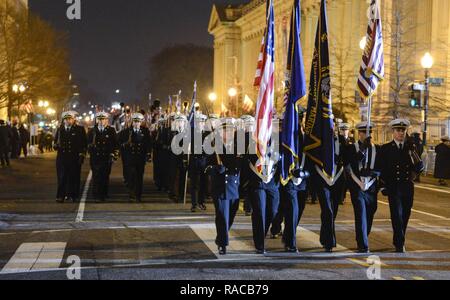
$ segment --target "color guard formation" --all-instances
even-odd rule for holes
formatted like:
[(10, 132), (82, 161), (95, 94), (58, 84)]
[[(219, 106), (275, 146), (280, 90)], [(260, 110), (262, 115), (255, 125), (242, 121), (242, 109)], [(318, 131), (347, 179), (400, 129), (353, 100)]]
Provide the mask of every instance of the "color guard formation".
[[(292, 170), (292, 175), (286, 182), (280, 175), (284, 147), (273, 147), (265, 154), (264, 165), (258, 165), (258, 157), (253, 150), (252, 135), (255, 125), (254, 117), (244, 116), (239, 119), (219, 117), (215, 115), (206, 116), (196, 112), (193, 124), (189, 122), (188, 117), (180, 113), (169, 114), (148, 125), (143, 114), (135, 112), (119, 133), (109, 125), (109, 115), (104, 112), (97, 113), (95, 126), (87, 131), (76, 123), (77, 112), (69, 111), (62, 114), (63, 123), (57, 131), (54, 146), (57, 151), (57, 177), (58, 181), (57, 202), (76, 202), (80, 197), (80, 179), (81, 167), (88, 153), (93, 176), (92, 185), (92, 194), (96, 202), (104, 202), (108, 197), (109, 179), (113, 162), (122, 159), (124, 180), (129, 192), (129, 201), (142, 202), (145, 167), (149, 162), (153, 162), (153, 179), (159, 190), (168, 192), (168, 197), (177, 202), (185, 201), (187, 189), (191, 196), (191, 211), (206, 210), (207, 199), (211, 197), (215, 209), (217, 234), (216, 243), (220, 254), (225, 255), (229, 244), (229, 233), (239, 208), (240, 199), (245, 199), (251, 207), (251, 217), (255, 250), (259, 254), (266, 253), (265, 240), (270, 230), (274, 239), (281, 233), (286, 252), (297, 253), (297, 229), (305, 208), (308, 194), (316, 194), (320, 202), (321, 214), (320, 242), (326, 252), (332, 252), (337, 245), (335, 223), (339, 207), (348, 189), (355, 214), (355, 233), (358, 252), (367, 254), (370, 250), (369, 237), (377, 207), (378, 192), (382, 192), (389, 200), (394, 237), (393, 242), (396, 252), (404, 252), (407, 228), (413, 204), (415, 177), (423, 171), (423, 165), (415, 145), (408, 136), (409, 120), (397, 119), (389, 123), (393, 137), (392, 142), (381, 146), (374, 144), (367, 132), (368, 127), (372, 130), (375, 125), (363, 122), (355, 126), (357, 134), (354, 141), (345, 132), (351, 128), (346, 124), (335, 124), (335, 155), (336, 173), (332, 180), (322, 175), (304, 152)], [(281, 126), (275, 126), (273, 137), (281, 135)], [(304, 139), (303, 126), (297, 139)], [(283, 121), (275, 117), (272, 123), (277, 124)], [(300, 125), (304, 123), (303, 112), (299, 118)], [(190, 140), (182, 139), (188, 131)], [(180, 153), (177, 147), (190, 150)], [(205, 146), (209, 143), (213, 146), (211, 151)], [(195, 138), (200, 139), (200, 143), (194, 143)], [(182, 147), (187, 141), (188, 147)]]

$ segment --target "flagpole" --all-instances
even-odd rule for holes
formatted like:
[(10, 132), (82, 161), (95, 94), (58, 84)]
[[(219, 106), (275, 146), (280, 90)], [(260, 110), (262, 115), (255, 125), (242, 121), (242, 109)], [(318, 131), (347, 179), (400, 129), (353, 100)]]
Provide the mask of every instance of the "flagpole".
[[(366, 135), (367, 138), (371, 138), (371, 133), (370, 129), (371, 125), (371, 120), (372, 102), (372, 97), (371, 95), (368, 99), (368, 105), (367, 116)], [(368, 167), (369, 159), (369, 149), (366, 149), (366, 168)]]

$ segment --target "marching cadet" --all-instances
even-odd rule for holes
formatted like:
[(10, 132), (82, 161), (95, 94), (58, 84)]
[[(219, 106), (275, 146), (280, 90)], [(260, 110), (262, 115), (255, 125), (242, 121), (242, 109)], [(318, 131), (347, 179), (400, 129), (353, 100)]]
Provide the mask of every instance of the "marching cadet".
[[(181, 139), (174, 142), (176, 136), (181, 134), (181, 138), (184, 133), (187, 127), (187, 117), (181, 114), (177, 114), (174, 119), (173, 123), (171, 125), (172, 137), (172, 141), (171, 145), (173, 157), (173, 162), (175, 166), (174, 171), (170, 176), (171, 179), (174, 180), (175, 187), (174, 192), (176, 194), (176, 198), (177, 202), (183, 202), (184, 198), (186, 176), (187, 166), (187, 162), (184, 158), (184, 154), (180, 150), (180, 153), (175, 154), (173, 147), (178, 147), (181, 149), (183, 148), (183, 140)], [(178, 141), (178, 145), (175, 144)]]
[(239, 194), (240, 174), (242, 163), (242, 156), (237, 154), (235, 140), (235, 119), (231, 118), (222, 119), (221, 128), (217, 129), (220, 137), (216, 139), (215, 150), (215, 154), (210, 156), (206, 173), (211, 174), (212, 186), (212, 195), (215, 207), (216, 215), (215, 219), (217, 234), (216, 243), (220, 255), (226, 255), (227, 251), (226, 247), (229, 245), (229, 230), (230, 230), (239, 207)]
[(345, 145), (354, 144), (355, 142), (354, 138), (350, 136), (350, 132), (351, 126), (347, 123), (339, 123), (339, 135), (343, 137), (345, 142)]
[(321, 209), (321, 222), (320, 241), (326, 252), (331, 253), (337, 244), (336, 240), (335, 225), (335, 221), (338, 213), (339, 203), (341, 200), (345, 181), (344, 172), (344, 160), (345, 142), (343, 138), (339, 136), (336, 129), (334, 138), (335, 142), (335, 160), (334, 174), (330, 177), (323, 173), (311, 160), (307, 160), (308, 167), (307, 168), (310, 172), (312, 178), (311, 183), (317, 194)]
[(90, 163), (93, 176), (93, 195), (97, 203), (98, 202), (103, 202), (108, 196), (109, 179), (113, 160), (116, 161), (118, 157), (118, 148), (116, 132), (114, 128), (109, 126), (108, 122), (109, 116), (107, 112), (99, 112), (96, 116), (96, 126), (88, 131), (88, 149), (90, 156)]
[(207, 165), (207, 156), (203, 149), (203, 144), (206, 137), (205, 127), (205, 123), (207, 119), (207, 116), (200, 114), (195, 114), (195, 124), (194, 128), (191, 128), (191, 151), (188, 162), (189, 166), (190, 189), (191, 199), (191, 212), (196, 212), (198, 208), (205, 211), (207, 209), (205, 204), (207, 184), (207, 176), (205, 172)]
[[(305, 169), (306, 157), (304, 153), (300, 153), (295, 167), (291, 173), (292, 177), (287, 179), (287, 182), (282, 182), (281, 193), (281, 201), (280, 210), (283, 214), (285, 225), (282, 238), (285, 246), (285, 251), (289, 253), (298, 253), (297, 242), (297, 229), (305, 208), (307, 199), (307, 180), (310, 176), (310, 172)], [(303, 128), (301, 125), (298, 137), (301, 151), (303, 150), (304, 140), (304, 135)], [(303, 108), (299, 108), (301, 112), (299, 115), (299, 124), (302, 124), (305, 110)], [(291, 151), (285, 147), (281, 147), (282, 155), (288, 151)], [(281, 232), (281, 225), (275, 225), (274, 228), (278, 228)]]
[[(251, 200), (252, 212), (252, 220), (253, 238), (256, 251), (257, 254), (266, 254), (265, 243), (265, 239), (274, 218), (278, 211), (280, 199), (279, 191), (280, 183), (280, 173), (278, 165), (280, 157), (278, 152), (279, 144), (277, 145), (276, 141), (271, 140), (270, 150), (264, 158), (261, 173), (257, 168), (260, 159), (256, 154), (256, 144), (248, 141), (247, 151), (245, 164), (247, 164), (250, 170), (248, 176), (249, 180), (248, 189), (248, 196)], [(255, 118), (249, 118), (245, 121), (250, 128), (254, 126)], [(274, 134), (279, 134), (275, 129)], [(279, 121), (275, 118), (274, 123)], [(274, 126), (274, 128), (279, 128), (279, 126)]]
[(75, 118), (77, 113), (73, 111), (67, 111), (62, 114), (63, 123), (56, 132), (55, 139), (54, 149), (57, 150), (57, 158), (56, 162), (58, 183), (57, 194), (57, 202), (61, 203), (65, 201), (76, 202), (80, 196), (80, 188), (79, 184), (80, 180), (80, 170), (85, 158), (87, 145), (87, 141), (86, 132), (84, 128), (75, 124)]
[(139, 113), (134, 113), (132, 116), (132, 127), (125, 129), (123, 134), (121, 135), (119, 143), (123, 149), (123, 153), (126, 158), (128, 171), (126, 171), (128, 178), (128, 183), (127, 185), (129, 192), (131, 203), (134, 199), (138, 202), (141, 202), (143, 186), (143, 179), (145, 168), (145, 164), (151, 160), (151, 155), (150, 151), (151, 147), (150, 142), (151, 144), (149, 129), (140, 126), (144, 120), (144, 116)]
[[(173, 151), (169, 151), (169, 157), (168, 162), (169, 166), (168, 175), (170, 180), (169, 181), (169, 199), (176, 201), (177, 189), (177, 179), (176, 181), (178, 168), (177, 163), (177, 155), (175, 155)], [(170, 113), (168, 120), (168, 126), (170, 130), (169, 136), (169, 140), (171, 144), (173, 138), (179, 133), (176, 131), (175, 122), (176, 114), (174, 113)]]
[[(211, 143), (210, 141), (211, 147), (214, 147), (214, 138), (216, 130), (217, 130), (221, 123), (221, 120), (218, 114), (209, 114), (208, 117), (207, 121), (205, 123), (205, 131), (207, 138), (208, 138), (212, 139)], [(212, 199), (211, 194), (211, 179), (209, 175), (208, 174), (207, 179), (208, 185), (207, 183), (206, 198), (208, 199)], [(205, 143), (207, 143), (206, 140)]]
[[(252, 203), (250, 195), (249, 184), (250, 176), (252, 172), (248, 164), (246, 162), (242, 167), (240, 179), (241, 184), (240, 185), (240, 194), (244, 199), (244, 211), (246, 216), (252, 216)], [(255, 118), (251, 116), (247, 115), (243, 115), (240, 119), (240, 126), (238, 126), (237, 134), (240, 138), (244, 137), (245, 141), (246, 149), (250, 146), (250, 140), (251, 142), (255, 124)]]
[[(346, 147), (349, 145), (353, 145), (355, 142), (353, 138), (349, 135), (351, 127), (348, 123), (338, 122), (339, 136), (343, 143), (344, 147)], [(345, 179), (343, 184), (342, 193), (339, 203), (341, 205), (345, 204), (346, 195), (349, 188), (348, 187), (348, 177), (346, 172), (345, 171), (343, 175)]]
[(155, 184), (159, 191), (168, 191), (168, 183), (167, 168), (164, 166), (167, 166), (168, 154), (169, 149), (167, 147), (169, 146), (168, 137), (168, 129), (166, 125), (166, 121), (163, 115), (160, 115), (158, 122), (156, 133), (156, 136), (154, 140), (154, 152), (153, 168), (154, 170), (153, 175)]
[(393, 141), (382, 146), (379, 162), (380, 163), (381, 179), (384, 185), (383, 194), (388, 196), (390, 208), (392, 224), (394, 233), (393, 238), (393, 242), (397, 253), (402, 253), (406, 252), (405, 245), (405, 236), (413, 205), (414, 191), (414, 178), (423, 171), (424, 167), (423, 163), (418, 154), (413, 142), (407, 137), (407, 131), (411, 124), (407, 119), (397, 119), (390, 122), (388, 126), (392, 129), (393, 135)]
[[(380, 148), (371, 142), (370, 136), (367, 136), (367, 122), (363, 122), (356, 125), (359, 140), (353, 144), (347, 145), (344, 159), (349, 176), (348, 181), (355, 217), (355, 223), (356, 239), (359, 253), (369, 253), (369, 242), (368, 237), (371, 231), (373, 221), (377, 208), (378, 180), (379, 173), (377, 170), (380, 152)], [(375, 126), (370, 123), (370, 134)]]

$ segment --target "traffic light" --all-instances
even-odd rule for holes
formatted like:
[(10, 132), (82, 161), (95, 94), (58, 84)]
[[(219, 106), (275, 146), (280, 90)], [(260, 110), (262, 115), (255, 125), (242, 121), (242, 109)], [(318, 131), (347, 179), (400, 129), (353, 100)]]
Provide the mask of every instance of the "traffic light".
[(411, 85), (411, 95), (409, 101), (409, 106), (413, 108), (418, 108), (419, 110), (422, 106), (422, 90), (415, 85), (413, 85), (415, 84)]

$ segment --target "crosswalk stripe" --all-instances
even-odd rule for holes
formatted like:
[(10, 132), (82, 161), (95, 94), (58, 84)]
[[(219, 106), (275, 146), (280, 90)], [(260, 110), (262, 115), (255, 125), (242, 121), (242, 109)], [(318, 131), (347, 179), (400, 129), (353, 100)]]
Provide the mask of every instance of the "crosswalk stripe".
[(22, 243), (13, 256), (3, 268), (0, 274), (22, 273), (34, 270), (47, 270), (59, 268), (65, 251), (66, 243)]
[(401, 281), (407, 280), (404, 278), (399, 276), (395, 276), (391, 278), (394, 280)]
[(414, 276), (416, 277), (411, 277), (415, 280), (422, 281), (426, 280), (422, 277)]

